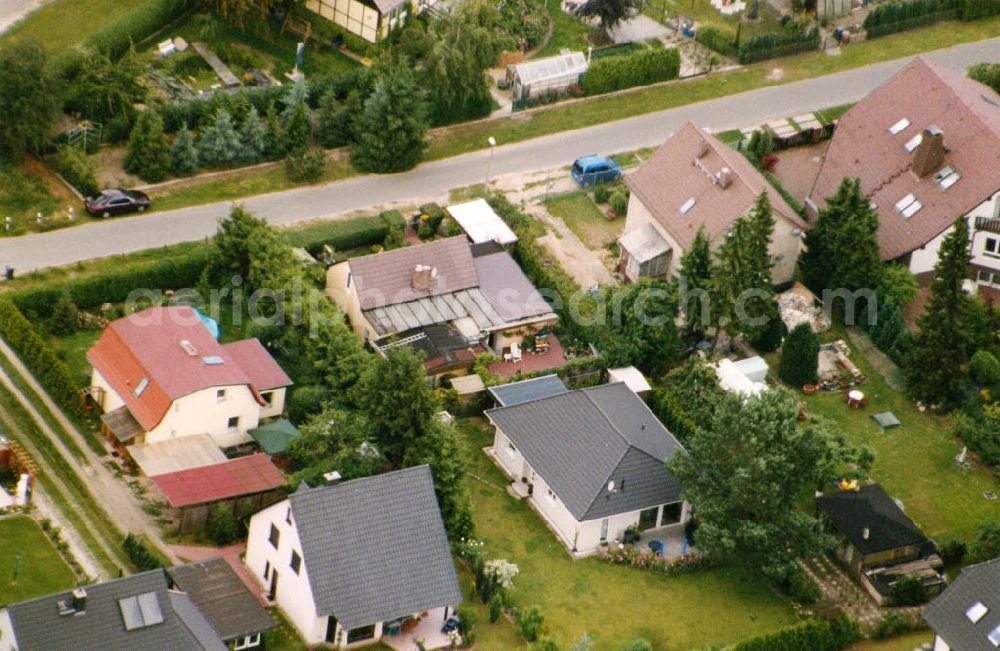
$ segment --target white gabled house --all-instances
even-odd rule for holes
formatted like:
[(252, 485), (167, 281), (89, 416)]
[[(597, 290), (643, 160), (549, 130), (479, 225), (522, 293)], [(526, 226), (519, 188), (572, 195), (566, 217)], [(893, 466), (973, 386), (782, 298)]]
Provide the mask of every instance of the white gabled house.
[(303, 485), (287, 499), (257, 513), (250, 520), (245, 564), (271, 600), (278, 605), (308, 645), (329, 644), (338, 650), (375, 643), (425, 613), (437, 632), (463, 599), (434, 491), (430, 469), (426, 465), (315, 488)]
[(551, 395), (485, 412), (497, 429), (490, 455), (514, 483), (515, 490), (527, 494), (529, 502), (574, 555), (594, 554), (604, 545), (623, 540), (626, 529), (635, 526), (640, 530), (663, 529), (681, 531), (689, 516), (689, 507), (682, 497), (682, 487), (663, 465), (682, 447), (641, 399), (622, 382)]
[(206, 326), (200, 313), (186, 305), (150, 308), (111, 322), (86, 356), (93, 369), (89, 393), (102, 410), (102, 429), (117, 445), (150, 444), (206, 433), (221, 448), (250, 442), (247, 430), (257, 427), (261, 419), (279, 415), (283, 412), (286, 388), (293, 383), (256, 338), (221, 345)]

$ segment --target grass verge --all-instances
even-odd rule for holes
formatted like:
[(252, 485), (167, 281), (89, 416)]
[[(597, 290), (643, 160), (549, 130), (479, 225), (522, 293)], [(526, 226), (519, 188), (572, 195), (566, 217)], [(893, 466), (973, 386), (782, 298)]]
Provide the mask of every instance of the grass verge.
[(94, 32), (145, 4), (145, 0), (55, 0), (34, 11), (29, 18), (19, 22), (0, 38), (0, 44), (6, 44), (29, 38), (36, 39), (44, 45), (51, 55), (57, 55), (70, 50), (84, 41)]
[(588, 248), (600, 251), (615, 243), (622, 232), (623, 220), (617, 218), (611, 221), (594, 203), (586, 192), (579, 191), (552, 197), (544, 204), (551, 215), (564, 221), (567, 225)]

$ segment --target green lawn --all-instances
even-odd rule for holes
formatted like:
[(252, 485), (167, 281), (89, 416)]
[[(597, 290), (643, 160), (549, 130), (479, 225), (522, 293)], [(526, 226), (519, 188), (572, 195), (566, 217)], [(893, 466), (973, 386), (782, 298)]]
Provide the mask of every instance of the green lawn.
[[(25, 600), (72, 588), (76, 585), (76, 577), (35, 521), (25, 515), (0, 520), (0, 606)], [(20, 555), (19, 572), (16, 583), (12, 582), (17, 555)]]
[(594, 204), (587, 192), (579, 191), (550, 198), (545, 205), (550, 214), (564, 221), (567, 225), (581, 240), (591, 250), (604, 250), (607, 246), (616, 242), (624, 227), (624, 220), (619, 218), (610, 221), (604, 212)]
[(934, 634), (929, 631), (921, 631), (885, 640), (868, 640), (851, 647), (848, 651), (912, 651), (924, 643), (933, 643)]
[(133, 10), (145, 5), (145, 0), (55, 0), (34, 11), (28, 19), (23, 20), (0, 37), (0, 45), (26, 38), (33, 38), (39, 41), (54, 55), (67, 51), (82, 42), (94, 32)]
[[(997, 481), (987, 471), (979, 469), (965, 471), (956, 467), (952, 460), (961, 448), (952, 436), (949, 419), (921, 412), (904, 396), (890, 387), (853, 346), (851, 357), (869, 379), (861, 388), (870, 402), (868, 407), (860, 410), (847, 409), (843, 393), (821, 393), (804, 397), (809, 414), (831, 418), (856, 442), (870, 446), (878, 456), (870, 475), (892, 495), (903, 501), (907, 513), (929, 536), (940, 542), (954, 538), (971, 541), (982, 523), (1000, 520), (1000, 501), (984, 500), (983, 491), (998, 491)], [(871, 418), (872, 414), (889, 410), (902, 421), (902, 427), (882, 434)], [(831, 338), (849, 341), (845, 333), (838, 327)]]
[(535, 0), (539, 4), (544, 4), (552, 21), (552, 34), (547, 44), (536, 54), (535, 58), (557, 55), (565, 48), (575, 51), (586, 51), (591, 44), (590, 37), (597, 33), (597, 29), (560, 9), (560, 0)]
[[(511, 595), (518, 606), (538, 605), (544, 614), (548, 631), (565, 648), (587, 630), (597, 650), (615, 650), (641, 636), (658, 649), (692, 649), (711, 643), (728, 644), (794, 623), (795, 616), (790, 604), (770, 590), (765, 582), (736, 567), (722, 567), (672, 578), (607, 564), (596, 558), (574, 561), (526, 503), (513, 501), (505, 491), (484, 484), (470, 477), (467, 483), (472, 496), (477, 536), (485, 542), (488, 556), (505, 558), (521, 568)], [(490, 443), (493, 435), (478, 428), (479, 421), (462, 421), (459, 427), (466, 441), (469, 470), (498, 486), (507, 484), (503, 476), (480, 449)]]
[(50, 344), (59, 357), (67, 364), (71, 372), (72, 376), (79, 386), (84, 386), (91, 366), (86, 359), (86, 352), (94, 345), (101, 334), (101, 330), (95, 328), (78, 331), (69, 335), (48, 337)]

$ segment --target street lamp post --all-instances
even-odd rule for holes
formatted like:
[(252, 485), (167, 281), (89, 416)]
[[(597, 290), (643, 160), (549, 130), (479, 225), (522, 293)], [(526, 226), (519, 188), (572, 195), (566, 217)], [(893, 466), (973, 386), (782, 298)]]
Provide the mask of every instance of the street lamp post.
[(496, 145), (496, 141), (494, 137), (490, 136), (488, 139), (488, 144), (490, 147), (490, 154), (488, 160), (486, 179), (485, 184), (488, 190), (491, 178), (491, 171), (492, 161), (495, 150)]

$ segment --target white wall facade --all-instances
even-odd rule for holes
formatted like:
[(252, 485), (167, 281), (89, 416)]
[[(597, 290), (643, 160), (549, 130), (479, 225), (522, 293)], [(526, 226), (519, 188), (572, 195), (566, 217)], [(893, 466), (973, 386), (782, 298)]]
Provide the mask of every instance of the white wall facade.
[[(231, 385), (204, 389), (175, 400), (159, 424), (146, 434), (146, 444), (201, 433), (209, 434), (220, 449), (251, 441), (247, 431), (258, 426), (261, 409), (248, 385)], [(230, 418), (239, 418), (236, 427), (229, 427)], [(220, 390), (225, 392), (224, 397), (219, 397)]]
[(275, 389), (260, 392), (262, 397), (267, 403), (268, 394), (270, 394), (270, 401), (259, 409), (259, 416), (258, 420), (281, 416), (284, 410), (287, 387), (280, 387)]
[(16, 641), (15, 643), (13, 626), (7, 609), (0, 609), (0, 651), (17, 651)]
[(380, 21), (380, 15), (377, 9), (366, 5), (356, 0), (306, 0), (306, 8), (370, 42), (374, 43), (387, 35), (390, 24), (394, 25), (405, 20), (409, 6), (408, 3), (394, 9), (384, 20)]
[[(569, 550), (581, 555), (596, 553), (600, 548), (602, 542), (611, 542), (622, 539), (627, 528), (639, 523), (640, 510), (612, 515), (604, 519), (578, 521), (547, 483), (526, 461), (520, 451), (500, 429), (496, 428), (493, 450), (495, 458), (505, 473), (514, 481), (518, 482), (525, 478), (533, 486), (532, 495), (528, 498)], [(689, 506), (685, 503), (682, 507), (681, 520), (675, 525), (679, 530), (688, 517)], [(606, 537), (602, 538), (604, 520), (608, 520)], [(662, 504), (657, 516), (657, 525), (661, 524), (662, 515)]]
[(100, 406), (105, 413), (109, 412), (124, 406), (124, 401), (99, 371), (93, 366), (92, 371), (91, 387), (100, 389)]
[[(769, 251), (774, 262), (772, 277), (776, 285), (792, 282), (798, 257), (802, 249), (802, 232), (795, 224), (776, 213), (774, 231)], [(668, 276), (676, 276), (684, 250), (634, 193), (630, 196), (624, 234), (651, 223), (670, 246), (672, 251), (668, 268)], [(709, 242), (714, 252), (725, 239), (725, 232)]]
[(378, 338), (374, 330), (364, 317), (361, 309), (359, 297), (356, 290), (356, 285), (351, 275), (349, 262), (344, 262), (331, 266), (327, 273), (326, 290), (327, 297), (346, 314), (352, 328), (363, 341), (370, 338), (374, 340)]
[[(994, 269), (1000, 272), (1000, 242), (998, 242), (996, 254), (986, 251), (988, 237), (1000, 241), (1000, 235), (983, 231), (975, 231), (975, 220), (979, 217), (1000, 217), (1000, 191), (968, 213), (967, 217), (969, 223), (972, 259), (970, 264)], [(909, 269), (914, 275), (932, 272), (937, 260), (941, 245), (950, 230), (950, 227), (922, 247), (910, 253)]]

